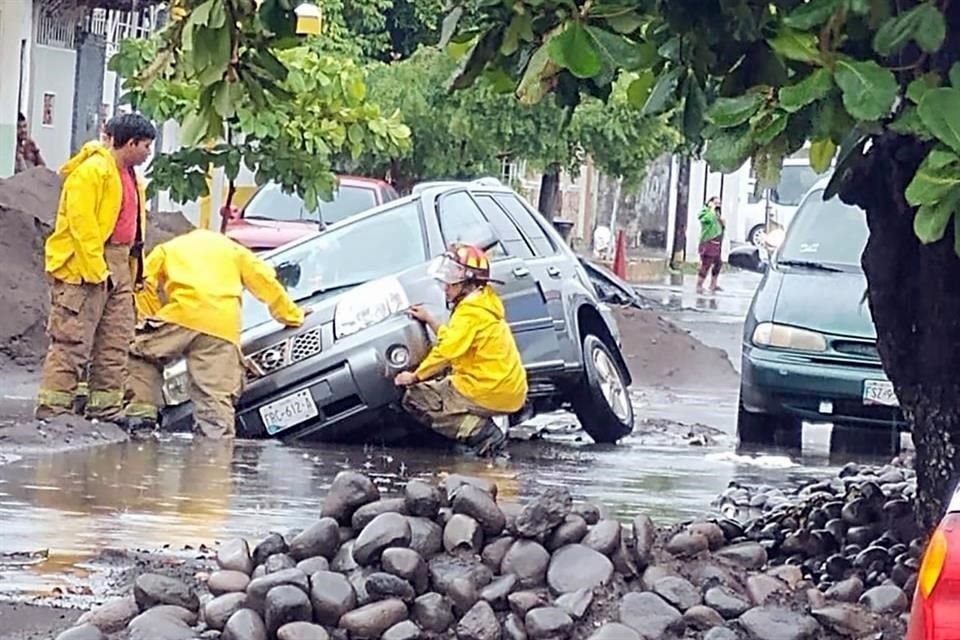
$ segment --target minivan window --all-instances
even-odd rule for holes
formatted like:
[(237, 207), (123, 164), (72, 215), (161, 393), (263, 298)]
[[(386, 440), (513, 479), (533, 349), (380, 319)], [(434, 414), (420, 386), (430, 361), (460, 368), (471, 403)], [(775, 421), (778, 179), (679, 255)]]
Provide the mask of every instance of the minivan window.
[(244, 218), (286, 221), (319, 222), (321, 218), (325, 225), (329, 225), (377, 206), (376, 193), (375, 189), (352, 186), (341, 186), (334, 192), (332, 201), (321, 201), (319, 207), (307, 212), (304, 201), (296, 194), (285, 193), (279, 184), (270, 183), (257, 192), (251, 199), (243, 211)]
[[(409, 201), (403, 204), (319, 235), (272, 256), (269, 260), (276, 270), (277, 277), (294, 300), (301, 300), (326, 291), (330, 293), (403, 271), (428, 260), (417, 201)], [(270, 319), (265, 306), (246, 295), (243, 306), (245, 328)]]
[(548, 256), (556, 254), (556, 248), (552, 242), (546, 235), (539, 221), (534, 218), (535, 214), (527, 209), (517, 198), (511, 195), (498, 195), (494, 196), (496, 201), (506, 210), (527, 236), (537, 254), (541, 256)]
[(820, 189), (811, 193), (797, 212), (789, 228), (778, 256), (779, 261), (815, 262), (827, 265), (837, 265), (860, 269), (860, 257), (868, 240), (868, 230), (864, 210), (845, 204), (836, 196), (824, 202), (823, 197), (824, 190)]

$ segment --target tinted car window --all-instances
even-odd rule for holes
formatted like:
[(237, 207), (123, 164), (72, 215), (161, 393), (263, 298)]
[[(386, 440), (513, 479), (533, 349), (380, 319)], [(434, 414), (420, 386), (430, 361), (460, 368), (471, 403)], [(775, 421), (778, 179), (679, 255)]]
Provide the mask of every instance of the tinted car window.
[(534, 214), (527, 209), (516, 197), (507, 195), (496, 195), (494, 200), (501, 204), (523, 231), (532, 244), (537, 254), (543, 256), (556, 254), (556, 248), (546, 235), (538, 220), (534, 219)]
[(827, 201), (822, 200), (823, 190), (816, 190), (806, 199), (791, 223), (778, 257), (782, 261), (811, 261), (859, 268), (861, 255), (868, 239), (868, 229), (863, 209), (845, 204), (836, 196)]
[(350, 186), (341, 186), (335, 193), (332, 201), (322, 201), (317, 209), (307, 212), (304, 202), (298, 195), (285, 193), (279, 185), (271, 183), (260, 190), (251, 198), (244, 211), (244, 218), (289, 221), (319, 222), (321, 216), (324, 223), (328, 225), (339, 221), (351, 215), (365, 211), (376, 206), (376, 191), (372, 189)]
[[(469, 231), (488, 223), (481, 211), (470, 196), (466, 192), (460, 191), (441, 196), (439, 203), (439, 221), (444, 241), (447, 245), (458, 242), (469, 242)], [(488, 256), (494, 260), (508, 255), (502, 242), (487, 251)]]
[[(407, 202), (397, 207), (322, 234), (272, 256), (269, 261), (275, 268), (280, 281), (295, 300), (306, 299), (316, 292), (328, 291), (332, 294), (336, 290), (394, 274), (426, 261), (427, 257), (417, 202)], [(270, 319), (266, 307), (247, 295), (243, 306), (245, 326), (252, 326)]]
[(525, 258), (533, 257), (532, 250), (524, 239), (514, 223), (494, 200), (490, 195), (477, 195), (476, 200), (487, 219), (495, 229), (509, 255)]

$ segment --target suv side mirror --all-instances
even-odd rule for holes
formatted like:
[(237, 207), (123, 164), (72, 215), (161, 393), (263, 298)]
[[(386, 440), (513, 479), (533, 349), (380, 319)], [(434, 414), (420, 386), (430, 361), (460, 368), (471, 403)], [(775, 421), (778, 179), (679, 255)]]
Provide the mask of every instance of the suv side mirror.
[(753, 246), (746, 246), (744, 247), (738, 247), (730, 251), (728, 261), (730, 265), (738, 268), (758, 273), (763, 273), (767, 267), (767, 262), (761, 259), (759, 247)]

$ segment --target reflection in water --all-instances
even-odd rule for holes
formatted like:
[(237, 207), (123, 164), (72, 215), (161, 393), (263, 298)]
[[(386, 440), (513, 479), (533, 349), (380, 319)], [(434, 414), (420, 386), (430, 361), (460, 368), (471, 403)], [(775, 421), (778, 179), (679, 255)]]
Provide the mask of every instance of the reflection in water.
[[(721, 455), (728, 447), (688, 447), (674, 443), (657, 444), (637, 435), (616, 446), (577, 446), (570, 442), (515, 443), (510, 461), (497, 464), (432, 451), (334, 446), (311, 448), (288, 446), (273, 442), (193, 442), (187, 439), (137, 442), (65, 454), (29, 457), (0, 467), (0, 585), (0, 593), (45, 591), (84, 580), (83, 563), (105, 548), (170, 549), (212, 544), (235, 535), (256, 539), (271, 531), (285, 532), (311, 524), (319, 515), (326, 490), (336, 473), (346, 468), (362, 470), (372, 476), (384, 495), (398, 492), (411, 476), (437, 480), (446, 472), (488, 477), (498, 483), (501, 502), (515, 502), (538, 494), (546, 486), (567, 485), (578, 499), (605, 504), (614, 516), (626, 519), (642, 511), (661, 524), (699, 516), (731, 481), (787, 486), (826, 472), (823, 468), (763, 464), (763, 459)], [(49, 559), (31, 567), (5, 562), (6, 554), (49, 549)]]

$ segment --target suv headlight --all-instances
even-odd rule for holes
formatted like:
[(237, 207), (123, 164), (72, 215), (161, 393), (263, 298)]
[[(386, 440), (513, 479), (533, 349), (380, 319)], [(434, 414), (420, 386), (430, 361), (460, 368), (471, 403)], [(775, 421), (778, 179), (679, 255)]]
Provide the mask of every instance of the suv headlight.
[(188, 385), (188, 378), (186, 364), (185, 360), (180, 360), (164, 369), (163, 397), (166, 404), (172, 406), (183, 404), (189, 400)]
[(363, 284), (345, 294), (337, 304), (334, 316), (335, 339), (339, 339), (356, 333), (380, 322), (410, 306), (407, 294), (398, 280), (392, 276)]
[(756, 346), (770, 347), (791, 350), (814, 352), (826, 352), (827, 346), (826, 340), (822, 334), (812, 331), (774, 323), (760, 323), (755, 329), (751, 340)]

